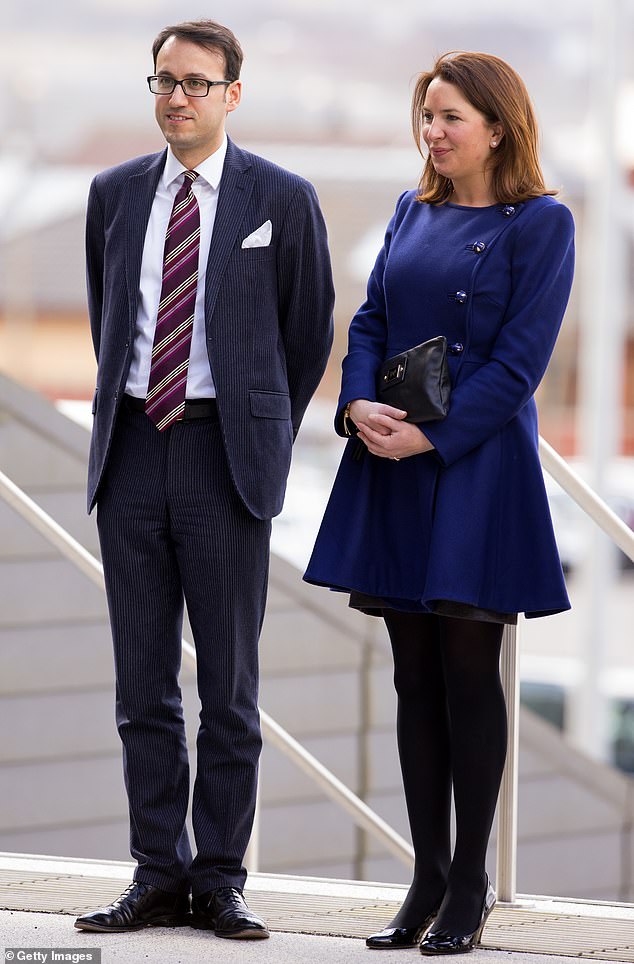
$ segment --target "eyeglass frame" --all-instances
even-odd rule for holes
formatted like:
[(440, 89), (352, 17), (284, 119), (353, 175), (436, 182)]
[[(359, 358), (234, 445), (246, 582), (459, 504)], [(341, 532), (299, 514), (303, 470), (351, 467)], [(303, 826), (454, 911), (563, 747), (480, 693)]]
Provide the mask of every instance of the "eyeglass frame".
[[(151, 75), (146, 78), (150, 92), (157, 96), (172, 96), (177, 86), (180, 86), (185, 97), (207, 97), (211, 87), (222, 85), (229, 86), (234, 81), (220, 80), (210, 81), (205, 78), (196, 77), (184, 78), (180, 80), (162, 75)], [(201, 94), (188, 94), (183, 85), (189, 80), (193, 80), (206, 84), (207, 88), (206, 92)], [(160, 78), (172, 82), (173, 84), (172, 90), (168, 92), (157, 92), (152, 90), (151, 82)]]

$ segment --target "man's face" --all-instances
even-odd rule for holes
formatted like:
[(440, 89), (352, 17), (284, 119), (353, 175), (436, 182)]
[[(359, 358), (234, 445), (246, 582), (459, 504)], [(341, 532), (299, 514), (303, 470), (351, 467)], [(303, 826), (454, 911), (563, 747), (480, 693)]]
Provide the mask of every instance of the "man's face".
[[(239, 105), (241, 93), (241, 81), (236, 81), (227, 87), (221, 86), (211, 87), (206, 97), (187, 97), (181, 87), (177, 85), (171, 95), (155, 95), (155, 115), (160, 128), (178, 160), (190, 170), (217, 150), (223, 140), (226, 115)], [(167, 40), (158, 53), (155, 73), (179, 80), (196, 77), (212, 81), (225, 79), (225, 66), (223, 54), (173, 36)]]

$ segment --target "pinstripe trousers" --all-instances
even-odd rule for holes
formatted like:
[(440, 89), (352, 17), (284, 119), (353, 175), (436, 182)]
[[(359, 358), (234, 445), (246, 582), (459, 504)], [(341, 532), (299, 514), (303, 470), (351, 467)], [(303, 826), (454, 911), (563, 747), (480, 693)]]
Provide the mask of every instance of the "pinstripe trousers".
[[(231, 480), (218, 421), (212, 418), (185, 420), (160, 433), (143, 412), (131, 411), (123, 400), (99, 494), (97, 517), (115, 656), (117, 725), (123, 746), (124, 779), (129, 803), (131, 853), (137, 864), (135, 879), (168, 891), (190, 891), (199, 895), (226, 885), (242, 887), (247, 875), (242, 863), (253, 823), (261, 742), (258, 709), (258, 640), (265, 606), (271, 522), (256, 519), (244, 508)], [(185, 823), (189, 799), (189, 768), (179, 682), (183, 601), (187, 607), (197, 653), (197, 681), (201, 707), (192, 813), (197, 856), (193, 859)]]

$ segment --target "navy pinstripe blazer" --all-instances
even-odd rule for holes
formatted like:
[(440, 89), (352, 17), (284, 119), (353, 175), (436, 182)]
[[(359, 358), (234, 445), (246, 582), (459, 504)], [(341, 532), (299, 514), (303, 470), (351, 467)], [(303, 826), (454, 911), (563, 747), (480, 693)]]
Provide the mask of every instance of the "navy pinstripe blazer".
[[(209, 359), (216, 389), (220, 421), (231, 474), (239, 495), (250, 512), (258, 518), (270, 518), (281, 511), (293, 442), (307, 405), (322, 376), (332, 342), (333, 287), (325, 226), (313, 186), (298, 176), (241, 149), (229, 140), (206, 272), (205, 317)], [(88, 302), (92, 336), (98, 364), (97, 386), (93, 403), (94, 422), (89, 462), (88, 510), (95, 505), (113, 434), (116, 413), (124, 391), (131, 359), (139, 295), (139, 281), (145, 233), (154, 197), (166, 157), (166, 151), (125, 162), (94, 177), (88, 199), (86, 238)], [(241, 241), (270, 218), (274, 230), (269, 247), (241, 248)]]

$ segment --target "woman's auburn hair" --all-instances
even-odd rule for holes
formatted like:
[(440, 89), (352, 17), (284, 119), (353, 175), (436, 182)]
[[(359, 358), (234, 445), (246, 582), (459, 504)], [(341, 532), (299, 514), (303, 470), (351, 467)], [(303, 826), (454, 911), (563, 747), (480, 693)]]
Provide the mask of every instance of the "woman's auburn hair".
[(425, 163), (415, 200), (432, 204), (441, 204), (447, 201), (453, 190), (452, 181), (435, 171), (431, 158), (423, 152), (424, 101), (430, 84), (437, 77), (457, 87), (465, 98), (492, 124), (499, 123), (503, 126), (503, 137), (491, 157), (493, 190), (497, 203), (516, 203), (540, 196), (559, 193), (546, 188), (541, 169), (538, 151), (538, 129), (533, 107), (524, 83), (517, 73), (503, 60), (493, 55), (475, 52), (453, 51), (440, 56), (431, 71), (421, 73), (417, 79), (412, 101), (412, 130), (417, 147)]

